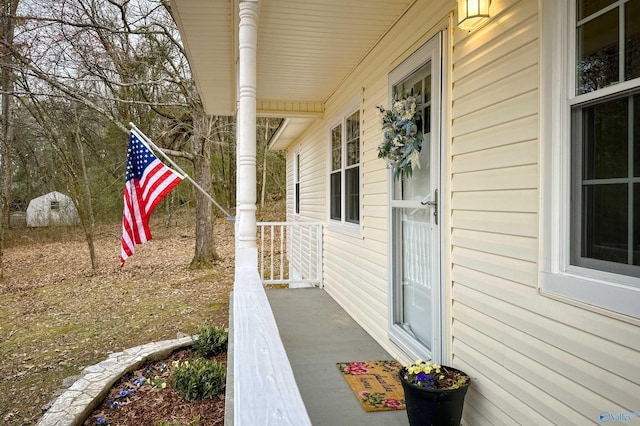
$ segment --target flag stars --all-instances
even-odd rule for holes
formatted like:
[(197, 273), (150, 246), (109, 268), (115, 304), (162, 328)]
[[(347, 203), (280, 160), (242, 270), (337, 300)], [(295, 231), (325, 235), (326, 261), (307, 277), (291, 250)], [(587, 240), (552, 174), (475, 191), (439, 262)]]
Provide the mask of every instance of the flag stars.
[[(148, 218), (159, 201), (181, 181), (182, 177), (159, 161), (148, 148), (132, 132), (129, 141), (126, 174), (126, 179), (124, 199), (123, 232), (120, 261), (122, 266), (127, 258), (133, 254), (135, 245), (144, 243), (152, 238), (148, 226)], [(144, 182), (139, 181), (146, 170), (148, 174)], [(148, 194), (144, 195), (149, 190)]]
[(156, 159), (156, 158), (142, 142), (137, 137), (131, 137), (128, 149), (128, 154), (129, 160), (127, 166), (127, 180), (134, 178), (140, 179), (144, 171), (149, 164)]

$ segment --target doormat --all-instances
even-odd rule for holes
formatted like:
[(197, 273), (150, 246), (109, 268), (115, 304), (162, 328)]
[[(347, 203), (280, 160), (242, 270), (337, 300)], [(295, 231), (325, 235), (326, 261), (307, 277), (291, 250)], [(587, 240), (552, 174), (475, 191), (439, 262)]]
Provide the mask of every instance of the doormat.
[(338, 368), (356, 396), (363, 408), (368, 412), (399, 410), (405, 409), (405, 405), (404, 392), (398, 376), (401, 366), (396, 360), (386, 360), (382, 361), (348, 362), (337, 363)]

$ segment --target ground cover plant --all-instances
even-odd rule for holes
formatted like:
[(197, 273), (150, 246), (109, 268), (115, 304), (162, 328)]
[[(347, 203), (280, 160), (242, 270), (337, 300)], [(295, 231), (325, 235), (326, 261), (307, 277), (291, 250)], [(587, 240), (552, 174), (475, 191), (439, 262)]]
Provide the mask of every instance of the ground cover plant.
[(194, 360), (187, 360), (183, 362), (178, 362), (173, 365), (172, 384), (180, 393), (183, 398), (188, 401), (200, 401), (207, 398), (212, 398), (222, 393), (225, 387), (226, 371), (226, 366), (214, 360), (209, 360), (198, 358)]
[(228, 333), (224, 328), (216, 326), (208, 322), (198, 327), (198, 337), (193, 344), (193, 350), (200, 356), (204, 358), (210, 357), (226, 351), (228, 346)]
[[(191, 347), (174, 353), (167, 359), (149, 363), (143, 367), (123, 377), (116, 383), (102, 403), (85, 422), (85, 426), (100, 425), (175, 425), (216, 426), (224, 424), (224, 394), (226, 378), (226, 346), (221, 346), (217, 343), (228, 334), (223, 328), (209, 324), (200, 327), (199, 331), (208, 331), (205, 336), (217, 335), (217, 340), (197, 339), (198, 344)], [(201, 357), (201, 352), (205, 347), (208, 355), (205, 359)]]
[(9, 230), (4, 256), (5, 278), (0, 283), (0, 415), (0, 425), (33, 425), (42, 414), (41, 407), (50, 401), (52, 393), (60, 387), (64, 378), (78, 374), (85, 367), (104, 360), (110, 353), (158, 340), (173, 339), (178, 333), (195, 334), (199, 325), (206, 321), (219, 325), (227, 326), (229, 294), (233, 280), (233, 224), (223, 219), (217, 220), (215, 226), (216, 248), (221, 259), (212, 269), (194, 270), (189, 268), (194, 246), (193, 213), (174, 216), (172, 227), (165, 229), (161, 213), (152, 224), (154, 240), (138, 248), (121, 271), (119, 267), (121, 224), (99, 226), (96, 231), (96, 248), (100, 264), (96, 270), (91, 269), (86, 244), (79, 229)]
[[(172, 375), (175, 370), (174, 363), (183, 363), (191, 359), (193, 353), (188, 350), (182, 350), (174, 353), (167, 359), (151, 363), (123, 377), (116, 383), (100, 406), (84, 422), (85, 426), (110, 425), (191, 426), (221, 426), (224, 422), (224, 406), (225, 400), (223, 395), (204, 399), (197, 401), (188, 401), (184, 399), (179, 390), (172, 386)], [(214, 358), (222, 365), (226, 364), (226, 352)]]

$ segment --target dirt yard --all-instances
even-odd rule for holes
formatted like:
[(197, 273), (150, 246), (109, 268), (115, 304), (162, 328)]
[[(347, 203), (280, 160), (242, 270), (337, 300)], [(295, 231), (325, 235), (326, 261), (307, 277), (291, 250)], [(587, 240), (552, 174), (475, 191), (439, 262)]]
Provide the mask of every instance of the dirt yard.
[[(121, 225), (101, 226), (96, 231), (96, 250), (99, 261), (98, 270), (91, 270), (87, 246), (80, 229), (9, 230), (4, 256), (5, 278), (0, 283), (0, 425), (33, 425), (42, 414), (41, 407), (50, 401), (52, 393), (60, 387), (63, 379), (79, 373), (84, 367), (101, 361), (111, 353), (156, 340), (173, 339), (177, 333), (193, 334), (199, 325), (208, 320), (218, 325), (227, 325), (229, 296), (233, 280), (233, 224), (223, 219), (217, 220), (215, 226), (216, 249), (221, 259), (211, 270), (192, 270), (188, 268), (194, 249), (194, 218), (192, 213), (183, 213), (176, 216), (174, 227), (165, 228), (162, 215), (157, 216), (151, 227), (154, 239), (143, 246), (137, 246), (135, 255), (128, 259), (123, 269), (119, 267)], [(277, 208), (274, 213), (267, 212), (260, 220), (278, 220), (280, 215)]]

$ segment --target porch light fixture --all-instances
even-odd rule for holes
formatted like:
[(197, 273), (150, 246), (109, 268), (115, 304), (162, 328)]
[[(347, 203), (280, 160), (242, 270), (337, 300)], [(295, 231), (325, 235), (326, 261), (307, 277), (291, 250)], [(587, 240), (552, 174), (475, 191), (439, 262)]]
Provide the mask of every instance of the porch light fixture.
[(491, 0), (458, 0), (458, 27), (464, 30), (471, 31), (489, 19), (489, 9)]

